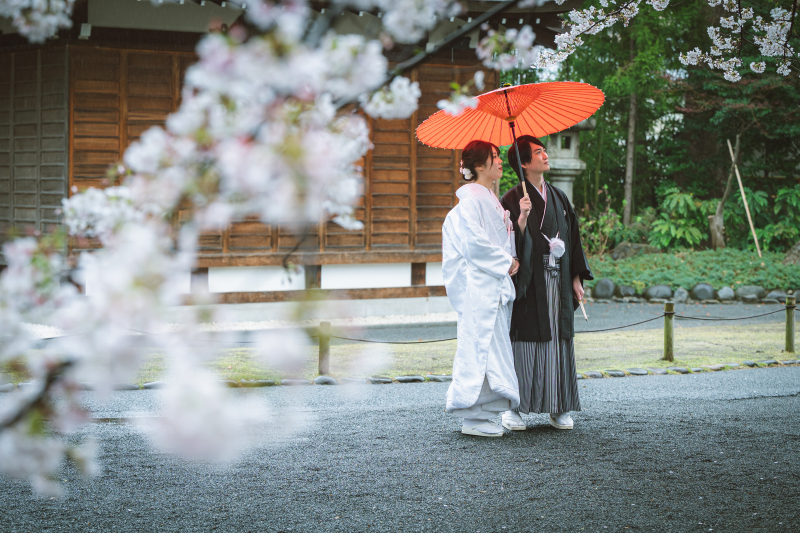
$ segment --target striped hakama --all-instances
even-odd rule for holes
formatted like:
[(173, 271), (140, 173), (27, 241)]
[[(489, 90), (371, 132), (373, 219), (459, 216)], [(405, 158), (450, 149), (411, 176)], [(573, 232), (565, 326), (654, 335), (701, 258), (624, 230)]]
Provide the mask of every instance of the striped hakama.
[(544, 260), (546, 291), (549, 312), (551, 340), (546, 342), (513, 342), (514, 363), (519, 385), (520, 401), (518, 411), (522, 413), (547, 413), (554, 414), (580, 410), (574, 352), (574, 339), (560, 339), (559, 319), (560, 307), (560, 258), (554, 266), (549, 265), (549, 254), (545, 254)]

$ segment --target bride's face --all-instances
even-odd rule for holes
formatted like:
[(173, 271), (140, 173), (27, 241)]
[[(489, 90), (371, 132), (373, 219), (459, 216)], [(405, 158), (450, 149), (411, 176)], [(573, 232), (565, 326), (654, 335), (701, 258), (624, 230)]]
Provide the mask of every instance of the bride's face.
[(496, 148), (492, 148), (492, 154), (482, 166), (475, 166), (476, 170), (482, 173), (487, 178), (493, 182), (500, 179), (502, 176), (502, 160)]

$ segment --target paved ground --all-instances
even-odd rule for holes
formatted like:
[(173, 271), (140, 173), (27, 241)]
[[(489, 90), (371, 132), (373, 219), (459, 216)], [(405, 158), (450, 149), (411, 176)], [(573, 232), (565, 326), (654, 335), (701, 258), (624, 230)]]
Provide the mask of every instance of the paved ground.
[[(69, 492), (64, 500), (36, 500), (24, 483), (0, 477), (0, 529), (4, 532), (53, 531), (297, 531), (610, 532), (795, 532), (800, 530), (798, 450), (800, 446), (800, 367), (735, 370), (715, 373), (580, 381), (583, 410), (575, 416), (575, 431), (553, 431), (540, 415), (527, 417), (529, 429), (494, 440), (462, 436), (455, 419), (442, 411), (447, 384), (285, 388), (237, 391), (233, 394), (265, 399), (278, 408), (294, 406), (312, 419), (302, 434), (290, 439), (268, 426), (251, 428), (260, 445), (227, 469), (192, 464), (152, 451), (130, 423), (95, 423), (89, 428), (100, 440), (105, 471), (102, 477), (86, 482), (68, 467), (60, 474)], [(110, 405), (95, 408), (98, 418), (149, 417), (157, 414), (159, 391), (118, 392)]]
[[(454, 338), (456, 334), (456, 321), (448, 321), (422, 324), (382, 325), (353, 328), (334, 328), (333, 334), (346, 337), (385, 341), (403, 341), (423, 339), (437, 339)], [(586, 306), (589, 321), (585, 322), (579, 308), (575, 314), (576, 332), (617, 327), (643, 321), (663, 314), (663, 306), (647, 304), (595, 303)], [(739, 304), (735, 305), (718, 305), (676, 304), (676, 314), (687, 316), (730, 318), (753, 316), (784, 309), (783, 305), (774, 304), (752, 305)], [(715, 321), (677, 320), (677, 327), (734, 326), (740, 324), (785, 323), (785, 313), (777, 313), (772, 315), (741, 321)], [(625, 331), (659, 328), (663, 328), (663, 320), (656, 320), (625, 329)], [(348, 343), (349, 341), (334, 340), (334, 343)]]

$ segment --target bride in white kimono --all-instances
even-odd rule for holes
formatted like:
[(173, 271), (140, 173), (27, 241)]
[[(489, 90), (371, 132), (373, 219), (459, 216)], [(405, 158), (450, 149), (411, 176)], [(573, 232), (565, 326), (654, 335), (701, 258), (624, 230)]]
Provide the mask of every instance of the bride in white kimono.
[(501, 437), (504, 429), (489, 419), (519, 405), (518, 385), (509, 335), (512, 307), (515, 296), (515, 288), (510, 276), (515, 274), (520, 265), (515, 257), (513, 228), (509, 216), (490, 187), (502, 175), (502, 161), (494, 144), (482, 141), (471, 141), (462, 152), (461, 171), (468, 183), (457, 190), (459, 204), (449, 212), (443, 226), (443, 277), (448, 298), (458, 314), (457, 349), (453, 366), (453, 379), (447, 394), (446, 411), (463, 418), (462, 433), (490, 437)]

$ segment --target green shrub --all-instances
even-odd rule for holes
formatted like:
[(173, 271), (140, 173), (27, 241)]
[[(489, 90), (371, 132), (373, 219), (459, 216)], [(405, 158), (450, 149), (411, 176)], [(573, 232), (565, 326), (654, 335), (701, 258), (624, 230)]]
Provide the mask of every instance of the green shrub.
[(578, 214), (581, 239), (586, 253), (591, 254), (602, 255), (611, 249), (616, 243), (615, 235), (623, 228), (620, 217), (611, 207), (611, 200), (606, 187), (598, 193), (605, 196), (605, 208), (600, 213), (592, 213), (586, 208)]
[[(783, 253), (765, 253), (762, 259), (754, 252), (725, 249), (717, 251), (687, 251), (675, 253), (648, 254), (617, 261), (613, 260), (610, 256), (590, 257), (589, 261), (595, 280), (606, 277), (612, 279), (615, 283), (633, 286), (640, 290), (647, 287), (659, 284), (667, 285), (675, 289), (679, 287), (690, 289), (700, 282), (710, 283), (716, 290), (728, 285), (734, 289), (744, 285), (758, 285), (768, 289), (800, 289), (800, 265), (782, 265)], [(586, 284), (593, 287), (596, 281)]]
[(630, 226), (625, 226), (620, 223), (613, 234), (615, 244), (625, 241), (638, 244), (649, 243), (651, 235), (653, 231), (653, 225), (657, 217), (657, 213), (655, 209), (651, 207), (647, 207), (638, 215), (634, 216)]
[(650, 236), (650, 243), (662, 249), (670, 249), (678, 247), (685, 247), (694, 248), (708, 238), (708, 215), (713, 214), (717, 201), (700, 201), (691, 193), (683, 192), (677, 187), (670, 187), (659, 194), (662, 198), (659, 207), (660, 213), (652, 226), (653, 230)]

